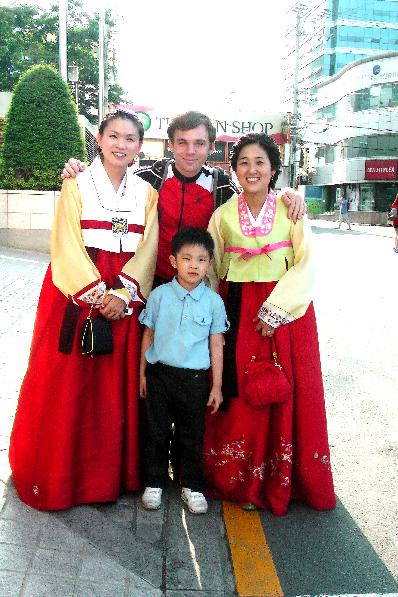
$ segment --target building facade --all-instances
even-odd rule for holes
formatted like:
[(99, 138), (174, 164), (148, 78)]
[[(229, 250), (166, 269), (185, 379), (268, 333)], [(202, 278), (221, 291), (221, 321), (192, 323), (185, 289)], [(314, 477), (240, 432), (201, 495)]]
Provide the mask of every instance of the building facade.
[(387, 211), (398, 191), (398, 51), (357, 60), (345, 67), (336, 75), (318, 84), (316, 99), (312, 104), (313, 114), (305, 128), (300, 129), (304, 146), (308, 149), (308, 192), (322, 200), (325, 211), (332, 210), (342, 190), (349, 197), (351, 210), (368, 211)]
[(287, 52), (290, 61), (285, 94), (287, 104), (293, 106), (294, 116), (292, 134), (295, 138), (298, 150), (291, 159), (296, 161), (297, 181), (307, 184), (306, 195), (308, 199), (318, 202), (321, 209), (330, 210), (335, 206), (341, 191), (351, 196), (351, 208), (366, 211), (384, 211), (390, 203), (391, 196), (396, 192), (396, 171), (394, 166), (398, 145), (397, 115), (398, 73), (398, 2), (391, 0), (326, 0), (307, 6), (294, 3)]

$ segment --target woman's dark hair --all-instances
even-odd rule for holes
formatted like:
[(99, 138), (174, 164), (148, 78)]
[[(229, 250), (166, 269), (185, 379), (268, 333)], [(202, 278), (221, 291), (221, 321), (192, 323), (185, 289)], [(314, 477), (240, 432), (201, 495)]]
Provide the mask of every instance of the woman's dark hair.
[(275, 172), (270, 181), (269, 187), (273, 189), (280, 173), (282, 164), (279, 150), (272, 138), (265, 134), (259, 133), (248, 133), (240, 138), (233, 146), (230, 156), (230, 164), (235, 173), (237, 169), (237, 162), (241, 151), (245, 146), (253, 144), (258, 144), (266, 153), (270, 161), (271, 167)]
[(209, 117), (202, 113), (194, 111), (188, 111), (188, 112), (175, 116), (168, 125), (167, 132), (170, 141), (174, 142), (175, 131), (178, 130), (187, 131), (196, 128), (201, 125), (205, 126), (208, 132), (209, 140), (210, 144), (214, 143), (216, 136), (216, 130)]
[(138, 132), (140, 142), (142, 142), (144, 137), (144, 128), (142, 123), (139, 119), (137, 115), (132, 113), (120, 110), (109, 113), (106, 115), (99, 126), (99, 132), (102, 137), (105, 130), (109, 124), (113, 121), (117, 119), (121, 119), (128, 120), (134, 124)]
[(198, 245), (202, 246), (207, 250), (210, 260), (213, 256), (214, 252), (214, 242), (212, 237), (208, 231), (195, 227), (185, 227), (180, 230), (173, 236), (171, 250), (175, 258), (183, 247), (189, 245)]

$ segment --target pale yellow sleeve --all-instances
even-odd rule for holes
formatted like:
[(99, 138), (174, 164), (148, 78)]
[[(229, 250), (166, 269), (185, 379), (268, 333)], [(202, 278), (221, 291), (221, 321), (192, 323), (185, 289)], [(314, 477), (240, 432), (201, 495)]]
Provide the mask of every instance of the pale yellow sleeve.
[(51, 257), (52, 279), (55, 286), (65, 295), (76, 302), (80, 301), (97, 303), (104, 290), (104, 283), (100, 283), (100, 274), (88, 254), (84, 245), (80, 225), (82, 206), (82, 198), (75, 179), (66, 179), (63, 183), (59, 199), (56, 207), (51, 236)]
[(137, 248), (135, 255), (125, 264), (119, 277), (124, 287), (129, 291), (131, 300), (142, 302), (146, 300), (152, 288), (155, 270), (158, 246), (158, 193), (148, 184), (148, 192), (146, 208), (146, 218), (144, 234)]
[(221, 208), (218, 208), (213, 214), (209, 222), (208, 231), (211, 235), (213, 239), (215, 247), (214, 250), (214, 257), (209, 269), (207, 275), (211, 288), (217, 292), (219, 283), (221, 268), (223, 262), (225, 242), (221, 231)]
[(295, 224), (291, 223), (291, 238), (294, 254), (294, 265), (284, 274), (260, 309), (258, 314), (261, 320), (275, 328), (299, 318), (304, 315), (312, 299), (315, 281), (315, 269), (312, 233), (308, 219), (304, 217)]

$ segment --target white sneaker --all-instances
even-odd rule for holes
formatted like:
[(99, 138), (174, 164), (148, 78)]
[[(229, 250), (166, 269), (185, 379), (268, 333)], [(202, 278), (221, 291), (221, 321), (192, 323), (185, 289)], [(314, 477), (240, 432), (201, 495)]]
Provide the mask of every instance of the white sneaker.
[(181, 498), (187, 505), (190, 512), (196, 514), (205, 514), (208, 509), (208, 505), (206, 500), (203, 494), (199, 492), (193, 491), (188, 488), (182, 488), (181, 494)]
[(152, 510), (156, 510), (160, 508), (161, 504), (162, 492), (162, 488), (146, 487), (141, 499), (142, 505), (145, 509)]

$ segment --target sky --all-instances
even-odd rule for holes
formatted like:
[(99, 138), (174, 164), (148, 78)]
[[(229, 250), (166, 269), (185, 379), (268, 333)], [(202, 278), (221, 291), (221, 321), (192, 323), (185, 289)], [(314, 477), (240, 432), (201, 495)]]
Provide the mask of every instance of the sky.
[(225, 111), (231, 108), (248, 110), (280, 112), (283, 81), (283, 53), (285, 21), (283, 8), (287, 1), (268, 2), (264, 0), (199, 0), (195, 3), (178, 0), (168, 1), (153, 1), (133, 11), (123, 8), (124, 14), (120, 11), (119, 34), (120, 83), (128, 92), (135, 103), (147, 103), (182, 109), (198, 109), (205, 112)]
[[(285, 40), (286, 20), (285, 13), (288, 0), (198, 0), (194, 3), (183, 0), (158, 0), (114, 3), (109, 0), (85, 0), (84, 5), (87, 12), (96, 10), (100, 1), (113, 10), (117, 20), (117, 33), (116, 46), (119, 74), (119, 83), (124, 89), (129, 100), (136, 104), (176, 111), (194, 109), (210, 113), (215, 118), (238, 112), (275, 113), (282, 111), (283, 66), (282, 56)], [(46, 7), (55, 2), (43, 0), (1, 1), (1, 5), (30, 3)]]

